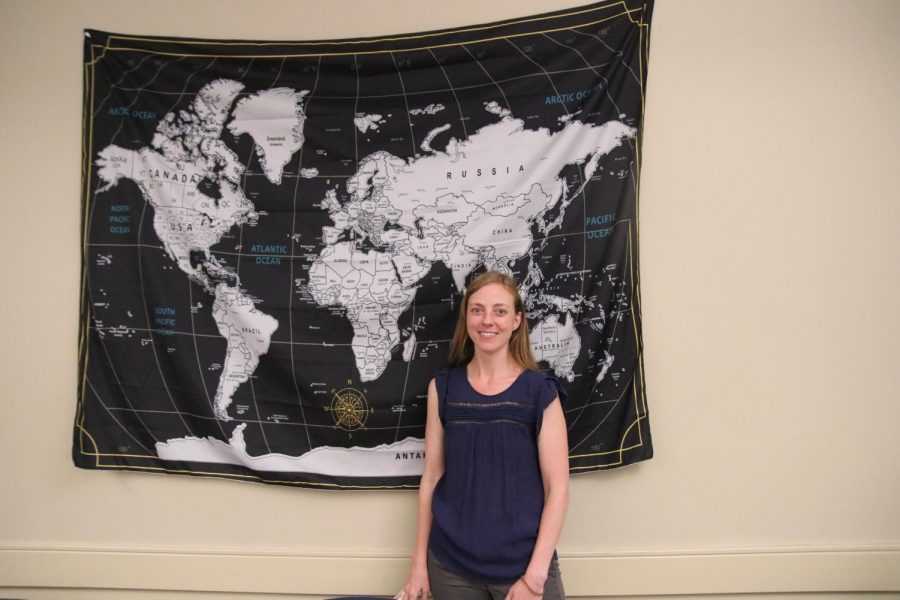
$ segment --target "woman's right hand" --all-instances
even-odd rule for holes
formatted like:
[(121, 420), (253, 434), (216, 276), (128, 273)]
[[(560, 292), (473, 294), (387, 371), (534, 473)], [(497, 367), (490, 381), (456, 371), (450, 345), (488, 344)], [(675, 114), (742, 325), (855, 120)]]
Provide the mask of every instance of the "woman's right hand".
[(394, 598), (397, 600), (428, 600), (430, 590), (427, 570), (424, 566), (418, 567), (412, 567), (409, 577), (404, 587)]

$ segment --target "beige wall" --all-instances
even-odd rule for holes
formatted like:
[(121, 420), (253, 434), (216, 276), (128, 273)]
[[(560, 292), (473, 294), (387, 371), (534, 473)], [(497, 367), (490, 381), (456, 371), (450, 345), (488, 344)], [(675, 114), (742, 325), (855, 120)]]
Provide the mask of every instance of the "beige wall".
[[(648, 394), (657, 457), (642, 465), (574, 478), (568, 523), (559, 545), (567, 585), (573, 597), (667, 594), (900, 591), (900, 401), (899, 167), (900, 1), (658, 0), (652, 31), (640, 215), (643, 296)], [(225, 1), (0, 0), (0, 120), (2, 139), (0, 350), (0, 449), (3, 491), (0, 495), (0, 589), (0, 595), (34, 598), (214, 597), (187, 592), (306, 593), (310, 598), (345, 593), (392, 593), (404, 577), (414, 529), (414, 494), (311, 491), (196, 478), (76, 470), (68, 458), (76, 388), (80, 199), (81, 30), (85, 27), (132, 33), (210, 37), (293, 39), (371, 35), (471, 24), (582, 4), (573, 1), (295, 0), (260, 3)], [(173, 592), (83, 592), (85, 587)]]

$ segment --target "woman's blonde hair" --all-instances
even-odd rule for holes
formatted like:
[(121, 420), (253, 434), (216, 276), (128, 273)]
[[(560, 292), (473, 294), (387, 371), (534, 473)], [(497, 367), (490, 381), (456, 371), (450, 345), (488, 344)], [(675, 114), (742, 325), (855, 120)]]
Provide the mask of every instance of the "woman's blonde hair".
[(531, 349), (528, 324), (525, 315), (524, 304), (514, 279), (505, 273), (494, 271), (488, 271), (476, 277), (467, 288), (459, 310), (458, 317), (449, 355), (449, 366), (453, 367), (467, 364), (474, 357), (474, 345), (467, 332), (467, 323), (468, 303), (471, 296), (476, 292), (490, 284), (499, 284), (513, 296), (515, 313), (521, 315), (521, 323), (512, 333), (509, 344), (510, 353), (513, 359), (525, 369), (538, 370), (538, 366)]

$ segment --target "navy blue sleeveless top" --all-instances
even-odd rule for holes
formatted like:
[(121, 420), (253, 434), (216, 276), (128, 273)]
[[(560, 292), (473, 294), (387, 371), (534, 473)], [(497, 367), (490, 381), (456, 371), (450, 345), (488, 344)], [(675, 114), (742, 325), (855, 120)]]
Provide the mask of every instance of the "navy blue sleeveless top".
[(436, 485), (432, 501), (433, 524), (429, 539), (429, 549), (441, 564), (461, 575), (484, 582), (513, 582), (525, 572), (535, 545), (544, 503), (543, 483), (538, 459), (537, 438), (541, 427), (544, 409), (558, 396), (564, 401), (566, 394), (564, 388), (554, 377), (535, 371), (525, 371), (503, 392), (493, 395), (480, 394), (469, 383), (464, 366), (438, 372), (435, 377), (440, 418), (444, 431), (445, 472)]

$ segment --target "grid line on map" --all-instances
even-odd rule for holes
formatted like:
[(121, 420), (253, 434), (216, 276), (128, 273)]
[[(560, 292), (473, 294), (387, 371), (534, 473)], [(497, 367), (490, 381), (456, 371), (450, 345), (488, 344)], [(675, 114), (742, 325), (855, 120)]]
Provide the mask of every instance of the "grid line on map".
[(613, 49), (597, 35), (583, 32), (576, 29), (571, 29), (571, 31), (577, 34), (593, 38), (607, 48), (613, 55), (618, 57), (619, 60), (623, 65), (631, 74), (635, 81), (640, 85), (640, 81), (634, 72), (630, 64), (624, 61), (624, 54), (620, 51), (616, 51)]
[[(305, 429), (313, 429), (334, 430), (334, 425), (296, 422), (287, 420), (265, 421), (257, 419), (235, 418), (234, 422), (238, 424), (244, 423), (277, 427), (301, 427)], [(123, 407), (108, 407), (107, 411), (114, 412), (171, 415), (177, 414), (201, 420), (210, 421), (217, 420), (215, 416), (197, 414), (186, 411), (178, 411), (154, 409), (142, 409)], [(399, 429), (405, 429), (409, 430), (422, 429), (424, 425), (390, 425), (378, 427), (365, 426), (365, 431), (387, 431)]]
[[(103, 350), (116, 381), (126, 402), (132, 407), (131, 401), (126, 394), (114, 362), (111, 358), (103, 338), (98, 336), (100, 345)], [(139, 90), (132, 101), (128, 104), (129, 108), (136, 103), (142, 92), (143, 87), (153, 82), (167, 66), (177, 61), (166, 61), (161, 63), (155, 73)], [(149, 314), (144, 293), (144, 285), (141, 271), (140, 248), (138, 254), (138, 266), (145, 317), (148, 327), (150, 326)], [(97, 205), (96, 196), (99, 189), (95, 189), (92, 195), (93, 199), (87, 219), (87, 231), (91, 232), (94, 219), (94, 213)], [(168, 387), (156, 354), (153, 352), (159, 374), (170, 401), (177, 411), (178, 407)], [(93, 289), (88, 280), (87, 288), (89, 300), (92, 306), (96, 305), (93, 293)], [(154, 440), (159, 441), (148, 426), (138, 417), (142, 426)], [(124, 125), (124, 119), (109, 140), (113, 143)], [(144, 214), (146, 210), (146, 202), (142, 205), (141, 222), (139, 229), (139, 237)], [(190, 434), (190, 429), (186, 422), (182, 419), (183, 425)], [(121, 428), (121, 423), (117, 423)]]
[[(550, 70), (546, 72), (552, 75), (575, 73), (587, 71), (597, 68), (608, 66), (612, 61), (604, 63), (569, 69)], [(522, 75), (518, 75), (496, 80), (500, 83), (510, 83), (514, 81), (531, 78), (544, 78), (544, 73), (529, 73)], [(430, 95), (441, 93), (452, 92), (451, 88), (433, 88), (425, 90), (405, 92), (407, 96)], [(404, 93), (390, 93), (386, 94), (360, 95), (359, 98), (365, 100), (375, 100), (387, 98), (400, 98)], [(492, 85), (487, 83), (477, 83), (454, 88), (458, 91), (464, 90), (468, 91)], [(320, 100), (349, 100), (357, 97), (352, 95), (345, 96), (341, 95), (332, 96), (320, 95)], [(161, 90), (145, 90), (147, 94), (168, 95), (175, 95), (178, 93)], [(118, 87), (122, 91), (132, 91), (132, 88)], [(240, 92), (239, 95), (249, 95), (251, 92)]]
[[(155, 81), (164, 68), (174, 63), (182, 61), (186, 57), (179, 57), (163, 62), (159, 65), (157, 70), (152, 77), (143, 84), (135, 88), (120, 88), (112, 84), (109, 86), (110, 92), (114, 89), (119, 89), (122, 91), (137, 92), (133, 99), (126, 107), (130, 108), (137, 100), (140, 94), (147, 90), (143, 89)], [(98, 116), (101, 107), (97, 107), (92, 117)], [(111, 140), (117, 136), (118, 132), (112, 136)], [(108, 92), (107, 97), (110, 95)], [(105, 102), (105, 97), (103, 102)]]
[[(124, 243), (99, 243), (87, 243), (88, 247), (102, 248), (103, 247), (140, 247), (164, 250), (164, 247), (150, 244)], [(534, 237), (533, 241), (541, 241), (555, 238), (586, 235), (587, 230), (580, 230)], [(299, 260), (308, 259), (309, 254), (292, 254), (288, 255), (280, 254), (276, 255), (272, 254), (258, 253), (245, 253), (241, 255), (245, 257), (270, 256), (278, 256), (284, 258)], [(210, 254), (228, 256), (234, 256), (238, 253), (221, 250), (214, 250)], [(616, 220), (612, 225), (617, 225), (631, 222), (630, 218)]]
[(108, 87), (107, 94), (95, 104), (97, 108), (92, 112), (92, 117), (97, 117), (99, 114), (102, 108), (111, 95), (113, 90), (117, 89), (125, 91), (132, 91), (117, 84), (123, 81), (128, 74), (140, 68), (143, 63), (151, 57), (151, 54), (147, 54), (131, 68), (122, 72), (120, 77), (116, 83), (110, 83)]
[[(93, 392), (95, 397), (122, 431), (143, 449), (149, 453), (152, 451), (148, 448), (135, 437), (128, 428), (122, 425), (113, 413), (114, 408), (108, 406), (88, 377), (87, 384)], [(154, 440), (158, 441), (146, 426), (141, 416), (133, 406), (129, 404), (129, 408), (124, 408), (119, 409), (133, 412), (136, 418), (141, 422), (145, 429)]]
[[(406, 111), (406, 119), (409, 130), (412, 148), (411, 157), (415, 157), (417, 153), (418, 148), (412, 126), (409, 103), (406, 93), (406, 89), (401, 70), (397, 64), (394, 53), (390, 52), (390, 57), (397, 73), (401, 88), (404, 104)], [(407, 365), (402, 390), (400, 397), (400, 404), (401, 410), (398, 411), (394, 442), (398, 442), (403, 415), (405, 411), (405, 400), (411, 366), (415, 359), (415, 355), (418, 344), (417, 338), (413, 345), (413, 349), (407, 361)], [(414, 294), (412, 302), (412, 312), (410, 330), (410, 335), (414, 337), (415, 333), (416, 318), (415, 316), (416, 306), (416, 294)]]
[(560, 46), (576, 53), (590, 70), (598, 77), (604, 81), (604, 95), (609, 99), (616, 111), (617, 116), (622, 114), (622, 113), (615, 101), (612, 98), (609, 93), (609, 82), (595, 67), (591, 66), (589, 61), (585, 58), (583, 54), (575, 48), (567, 44), (565, 44), (556, 40), (545, 33), (542, 33), (543, 37)]
[[(188, 297), (191, 308), (189, 308), (192, 337), (194, 350), (197, 366), (197, 373), (202, 385), (204, 395), (210, 408), (210, 414), (215, 414), (214, 401), (210, 396), (203, 370), (201, 364), (198, 347), (193, 306), (194, 306), (193, 293), (193, 283), (190, 276), (187, 275)], [(187, 85), (194, 76), (209, 69), (219, 59), (215, 58), (200, 71), (191, 72), (185, 83), (180, 94), (176, 100), (169, 108), (166, 114), (171, 113), (180, 101), (187, 89)], [(229, 437), (226, 433), (220, 419), (215, 419), (220, 432), (225, 440)]]
[(456, 103), (459, 115), (460, 124), (463, 130), (464, 137), (468, 140), (468, 135), (465, 123), (465, 117), (457, 93), (444, 68), (443, 64), (429, 47), (428, 51), (440, 69), (447, 83)]
[[(294, 327), (293, 323), (294, 279), (294, 260), (291, 259), (289, 269), (288, 294), (288, 322), (289, 332), (291, 372), (292, 379), (307, 442), (307, 447), (311, 450), (313, 446), (308, 427), (297, 373), (294, 352)], [(296, 178), (294, 187), (292, 200), (291, 253), (293, 257), (297, 238), (297, 206), (300, 178)], [(310, 103), (317, 92), (321, 68), (321, 56), (317, 61), (315, 84), (306, 99), (305, 111), (308, 116)], [(299, 151), (297, 167), (298, 173), (301, 171), (303, 163), (303, 154), (306, 146), (304, 142)]]
[[(506, 109), (511, 113), (512, 107), (501, 85), (493, 77), (488, 71), (481, 61), (471, 52), (465, 44), (460, 44), (460, 45), (488, 78), (491, 82), (498, 90), (503, 98)], [(503, 83), (523, 77), (530, 77), (535, 75), (529, 73), (528, 75), (513, 78), (509, 78)], [(481, 84), (486, 86), (488, 84)]]
[[(215, 415), (215, 409), (213, 401), (210, 396), (203, 371), (199, 354), (199, 350), (197, 341), (200, 336), (196, 332), (194, 314), (193, 283), (189, 276), (187, 278), (188, 294), (188, 298), (191, 308), (189, 308), (191, 328), (191, 334), (197, 366), (198, 376), (201, 382), (204, 394), (210, 409), (210, 414)], [(220, 420), (215, 418), (218, 427), (224, 438), (228, 438)]]
[[(238, 292), (240, 295), (240, 269), (242, 262), (244, 228), (245, 220), (242, 219), (238, 227), (239, 231), (237, 249), (237, 263), (235, 268), (238, 284)], [(242, 173), (240, 190), (245, 199), (252, 205), (252, 203), (246, 194), (247, 182), (246, 171), (253, 161), (256, 150), (255, 145), (251, 145), (251, 147), (248, 151), (248, 157), (246, 161), (240, 164), (245, 165), (244, 173)], [(257, 399), (253, 382), (253, 376), (251, 375), (246, 379), (249, 386), (251, 402), (258, 421), (260, 417), (259, 404)], [(272, 453), (268, 440), (264, 426), (260, 423), (259, 428), (268, 454)], [(250, 71), (255, 60), (255, 56), (250, 61), (245, 68), (241, 69), (241, 75), (238, 81), (243, 80)], [(262, 354), (257, 357), (257, 365), (254, 369), (254, 373), (259, 366)], [(224, 377), (225, 371), (223, 366), (222, 376)], [(230, 339), (225, 342), (230, 344)], [(237, 102), (236, 98), (233, 102)]]
[[(277, 345), (282, 345), (316, 347), (350, 347), (352, 343), (310, 342), (296, 342), (276, 340), (272, 340), (270, 344)], [(219, 340), (223, 339), (221, 335), (194, 333), (185, 331), (171, 330), (166, 329), (167, 334), (170, 330), (172, 335), (193, 336), (201, 339), (204, 338)], [(113, 332), (121, 331), (122, 327), (110, 326), (104, 326), (90, 325), (89, 329), (94, 331)], [(429, 340), (418, 340), (416, 345), (422, 345), (444, 343), (448, 343), (452, 341), (451, 339), (433, 339)], [(154, 328), (145, 328), (129, 327), (125, 326), (128, 331), (153, 333), (157, 333), (161, 330)]]

